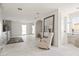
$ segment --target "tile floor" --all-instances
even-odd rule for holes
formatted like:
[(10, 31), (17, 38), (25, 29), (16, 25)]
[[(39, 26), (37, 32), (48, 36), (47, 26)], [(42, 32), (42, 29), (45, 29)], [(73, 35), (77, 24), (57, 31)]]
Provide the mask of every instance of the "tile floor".
[(32, 35), (28, 35), (23, 37), (24, 41), (25, 42), (11, 44), (6, 45), (3, 49), (1, 53), (1, 56), (79, 56), (79, 48), (77, 48), (72, 45), (66, 45), (60, 48), (59, 48), (52, 46), (50, 50), (47, 50), (39, 49), (36, 44), (36, 40), (34, 36)]

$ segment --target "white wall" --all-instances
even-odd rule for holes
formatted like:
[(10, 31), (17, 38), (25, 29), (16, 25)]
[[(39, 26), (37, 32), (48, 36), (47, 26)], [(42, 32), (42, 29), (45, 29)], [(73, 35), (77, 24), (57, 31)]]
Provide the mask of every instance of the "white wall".
[(1, 14), (1, 7), (0, 10), (0, 37), (2, 33), (2, 14), (1, 16), (2, 12)]
[(34, 24), (30, 23), (23, 23), (15, 21), (12, 21), (11, 26), (11, 37), (22, 36), (22, 24), (26, 24), (27, 29), (26, 27), (27, 31), (26, 30), (27, 34), (28, 35), (32, 34), (32, 25)]
[(32, 25), (33, 24), (29, 23), (25, 25), (27, 25), (27, 33), (28, 35), (32, 34)]
[(21, 23), (16, 21), (12, 21), (11, 24), (11, 37), (21, 36), (22, 34), (22, 29), (21, 25), (23, 25)]
[(0, 5), (0, 46), (1, 46), (4, 40), (3, 38), (2, 40), (2, 10)]

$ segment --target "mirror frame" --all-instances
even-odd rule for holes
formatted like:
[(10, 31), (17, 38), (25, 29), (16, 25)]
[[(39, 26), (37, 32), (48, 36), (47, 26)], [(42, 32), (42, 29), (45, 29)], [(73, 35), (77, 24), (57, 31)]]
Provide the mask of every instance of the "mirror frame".
[(43, 23), (43, 37), (46, 37), (44, 36), (45, 28), (45, 20), (46, 20), (52, 17), (53, 23), (52, 27), (53, 25), (52, 30), (52, 32), (54, 32), (54, 28), (55, 22), (55, 15), (50, 15), (52, 16), (45, 17)]

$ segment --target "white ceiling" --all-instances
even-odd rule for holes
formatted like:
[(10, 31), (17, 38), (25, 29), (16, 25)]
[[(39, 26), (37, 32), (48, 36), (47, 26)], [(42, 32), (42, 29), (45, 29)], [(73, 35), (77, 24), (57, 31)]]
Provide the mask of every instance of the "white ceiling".
[[(48, 13), (53, 11), (58, 8), (61, 8), (65, 10), (67, 8), (72, 8), (73, 7), (74, 9), (75, 6), (79, 6), (79, 4), (75, 4), (63, 3), (64, 4), (60, 3), (4, 3), (2, 4), (3, 8), (3, 14), (5, 19), (12, 20), (22, 21), (25, 22), (26, 21), (27, 22), (31, 22), (36, 20), (35, 17), (37, 17), (37, 14), (35, 13), (39, 12), (39, 17), (43, 16), (45, 13)], [(22, 8), (23, 10), (22, 11), (18, 11), (17, 7), (18, 8)]]

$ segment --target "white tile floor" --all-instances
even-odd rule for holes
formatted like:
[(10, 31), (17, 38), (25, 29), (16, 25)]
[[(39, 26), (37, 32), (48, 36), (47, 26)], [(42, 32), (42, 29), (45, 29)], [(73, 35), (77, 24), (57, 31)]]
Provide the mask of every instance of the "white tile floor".
[(50, 50), (46, 50), (40, 49), (36, 46), (36, 44), (34, 36), (30, 36), (32, 35), (23, 37), (24, 41), (25, 42), (11, 44), (6, 45), (3, 49), (1, 55), (4, 56), (78, 56), (79, 54), (79, 48), (77, 48), (71, 45), (66, 45), (60, 48), (59, 48), (52, 46)]

